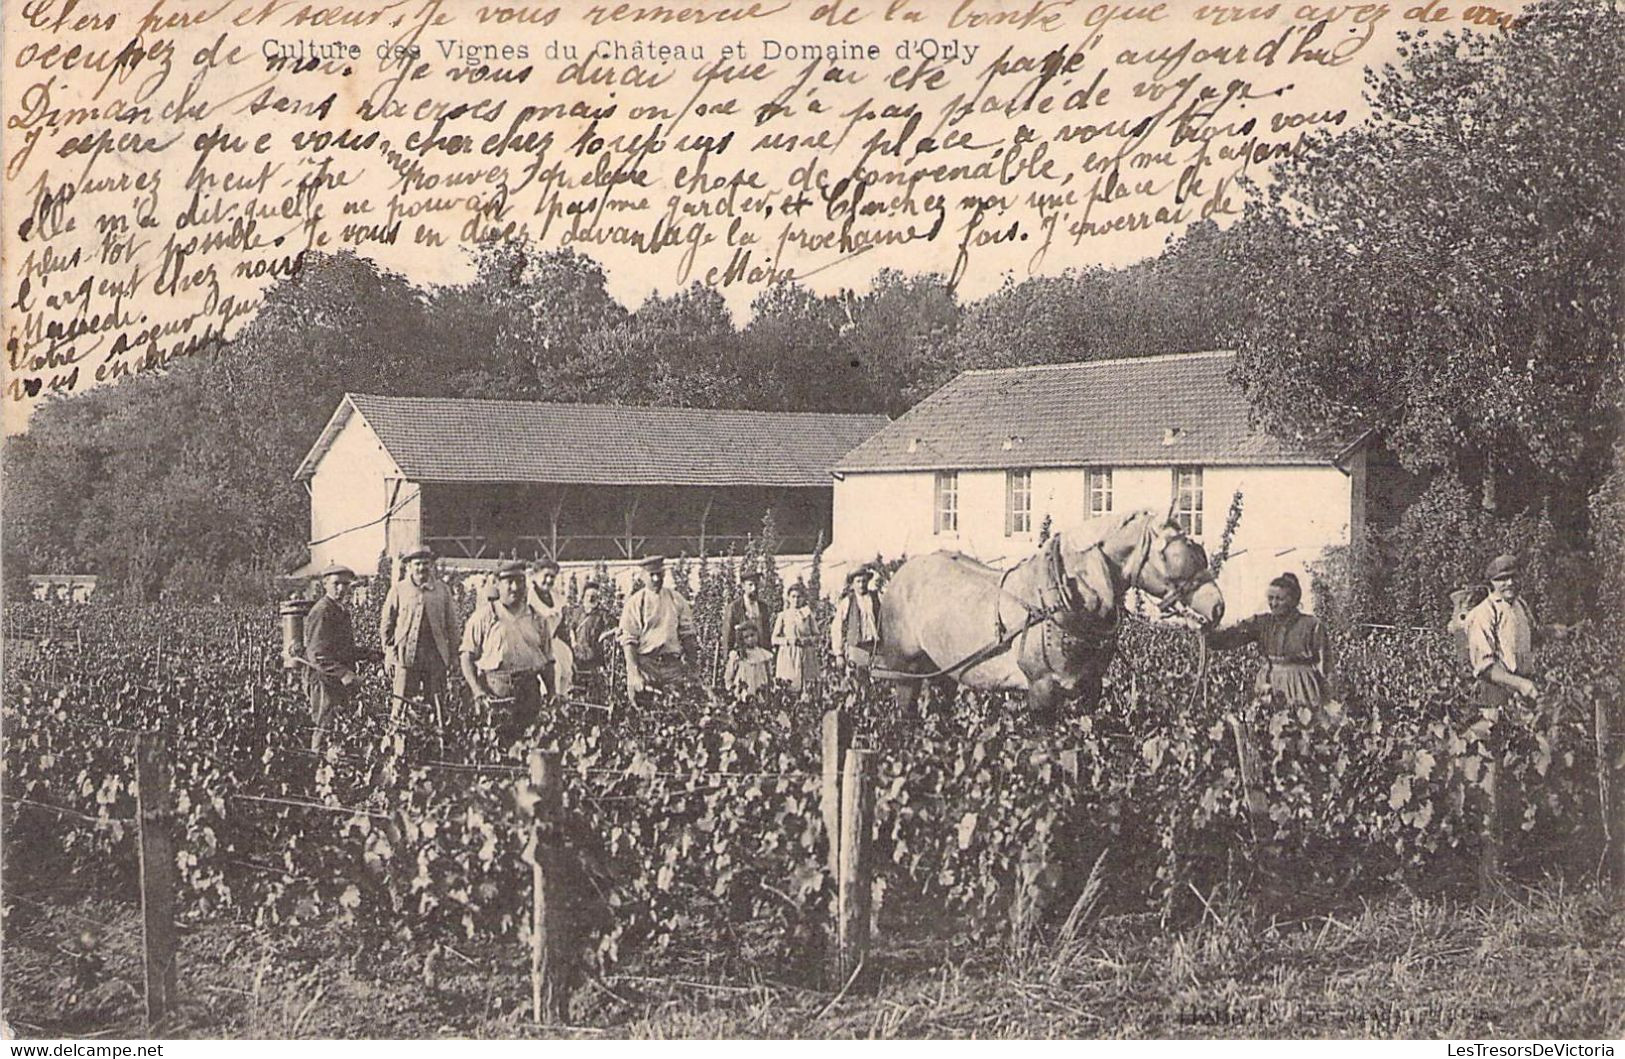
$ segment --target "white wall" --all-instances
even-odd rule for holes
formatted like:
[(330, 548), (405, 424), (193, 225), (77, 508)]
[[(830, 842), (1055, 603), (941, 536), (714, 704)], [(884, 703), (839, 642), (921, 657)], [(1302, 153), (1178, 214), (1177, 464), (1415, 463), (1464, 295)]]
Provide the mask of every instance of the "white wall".
[[(945, 549), (961, 551), (995, 565), (1010, 565), (1031, 553), (1046, 513), (1056, 533), (1075, 529), (1087, 518), (1086, 475), (1082, 468), (1040, 469), (1032, 472), (1032, 533), (1009, 537), (1004, 534), (1006, 491), (1004, 471), (959, 471), (959, 533), (933, 534), (934, 472), (848, 473), (834, 484), (833, 543), (826, 553), (826, 569), (834, 573), (879, 554), (887, 559)], [(1335, 467), (1326, 466), (1204, 467), (1204, 525), (1200, 538), (1210, 551), (1218, 548), (1234, 491), (1243, 490), (1243, 514), (1220, 578), (1231, 614), (1238, 616), (1263, 609), (1267, 581), (1287, 570), (1298, 575), (1310, 606), (1307, 564), (1319, 558), (1325, 547), (1348, 542), (1352, 497), (1350, 478)], [(1166, 512), (1172, 497), (1173, 470), (1168, 467), (1118, 467), (1113, 469), (1113, 511), (1145, 508)]]
[[(311, 524), (310, 541), (324, 541), (311, 547), (312, 568), (318, 571), (334, 564), (349, 566), (359, 574), (372, 575), (386, 543), (386, 525), (379, 520), (388, 508), (390, 488), (400, 473), (369, 426), (358, 416), (352, 415), (316, 466), (310, 485)], [(396, 524), (389, 530), (389, 544), (393, 552), (407, 546), (399, 520), (404, 516), (412, 516), (411, 529), (416, 532), (415, 510), (401, 509), (389, 521)], [(402, 485), (397, 499), (411, 495), (417, 487), (410, 483)]]

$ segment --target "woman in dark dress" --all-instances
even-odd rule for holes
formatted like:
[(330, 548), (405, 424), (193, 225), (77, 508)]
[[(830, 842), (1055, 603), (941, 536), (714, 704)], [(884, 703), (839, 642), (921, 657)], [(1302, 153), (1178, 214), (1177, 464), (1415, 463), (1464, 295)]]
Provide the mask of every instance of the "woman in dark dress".
[(1259, 646), (1264, 661), (1254, 687), (1259, 696), (1279, 693), (1288, 705), (1318, 708), (1324, 705), (1329, 695), (1328, 675), (1332, 665), (1330, 647), (1320, 622), (1313, 616), (1300, 612), (1301, 587), (1295, 575), (1285, 572), (1270, 583), (1267, 594), (1268, 611), (1244, 620), (1231, 627), (1208, 633), (1208, 642), (1215, 649), (1226, 650), (1254, 643)]

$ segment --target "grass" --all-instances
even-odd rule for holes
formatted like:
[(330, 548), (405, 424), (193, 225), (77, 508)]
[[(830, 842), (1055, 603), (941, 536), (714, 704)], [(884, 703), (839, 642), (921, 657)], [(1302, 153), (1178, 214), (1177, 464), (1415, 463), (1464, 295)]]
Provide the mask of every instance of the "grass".
[[(568, 1026), (532, 1026), (522, 953), (454, 946), (396, 947), (386, 954), (359, 953), (337, 934), (287, 940), (221, 922), (196, 928), (182, 939), (180, 1012), (159, 1033), (184, 1037), (582, 1037), (691, 1038), (1229, 1037), (1614, 1038), (1625, 1036), (1625, 909), (1603, 894), (1553, 882), (1517, 889), (1492, 904), (1399, 895), (1306, 918), (1262, 921), (1247, 907), (1200, 902), (1201, 921), (1169, 931), (1153, 916), (1100, 916), (1097, 885), (1058, 927), (1017, 931), (1027, 942), (993, 951), (957, 938), (884, 938), (877, 948), (871, 989), (833, 995), (759, 977), (723, 979), (704, 966), (625, 969), (578, 990)], [(145, 1036), (140, 996), (139, 921), (132, 909), (84, 902), (41, 909), (14, 904), (5, 924), (0, 1003), (13, 1032), (26, 1036)], [(86, 933), (94, 920), (113, 929)]]

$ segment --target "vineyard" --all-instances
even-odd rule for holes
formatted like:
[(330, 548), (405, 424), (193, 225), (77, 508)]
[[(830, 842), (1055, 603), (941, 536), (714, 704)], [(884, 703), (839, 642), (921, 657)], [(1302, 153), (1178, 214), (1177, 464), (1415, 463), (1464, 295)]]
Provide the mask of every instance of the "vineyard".
[[(1017, 961), (1044, 947), (1103, 939), (1134, 924), (1159, 935), (1234, 921), (1301, 921), (1398, 892), (1460, 901), (1475, 896), (1491, 834), (1508, 884), (1596, 887), (1620, 838), (1598, 795), (1620, 765), (1617, 743), (1599, 760), (1599, 726), (1621, 699), (1616, 646), (1588, 636), (1543, 653), (1547, 694), (1494, 724), (1474, 706), (1444, 634), (1373, 629), (1339, 647), (1338, 700), (1321, 715), (1248, 700), (1254, 658), (1220, 655), (1200, 682), (1190, 633), (1130, 624), (1099, 710), (1049, 731), (1033, 727), (1014, 700), (966, 694), (917, 716), (898, 716), (881, 690), (845, 679), (827, 686), (816, 703), (771, 697), (736, 705), (664, 700), (647, 713), (565, 702), (511, 748), (462, 707), (438, 725), (429, 709), (391, 715), (378, 673), (334, 736), (313, 750), (304, 697), (286, 683), (272, 619), (262, 610), (10, 606), (4, 702), (4, 913), (8, 953), (78, 919), (90, 928), (56, 949), (73, 992), (55, 1013), (21, 1009), (14, 970), (5, 978), (6, 1013), (74, 1034), (140, 1008), (112, 965), (118, 916), (138, 895), (135, 733), (162, 732), (172, 768), (179, 927), (198, 944), (228, 931), (269, 941), (292, 966), (339, 958), (348, 974), (440, 993), (456, 969), (481, 978), (486, 996), (439, 1013), (449, 1032), (478, 1032), (494, 1012), (527, 1014), (533, 862), (523, 789), (532, 750), (558, 754), (563, 814), (549, 841), (569, 858), (575, 883), (566, 903), (583, 974), (567, 1024), (611, 1027), (626, 1019), (635, 983), (699, 979), (715, 996), (776, 987), (828, 1001), (846, 991), (825, 969), (836, 892), (820, 801), (822, 719), (839, 708), (874, 766), (866, 837), (872, 869), (870, 990), (936, 976), (920, 952), (974, 949)], [(1238, 725), (1256, 745), (1262, 801), (1250, 803), (1238, 755)], [(205, 992), (182, 950), (180, 1028)]]

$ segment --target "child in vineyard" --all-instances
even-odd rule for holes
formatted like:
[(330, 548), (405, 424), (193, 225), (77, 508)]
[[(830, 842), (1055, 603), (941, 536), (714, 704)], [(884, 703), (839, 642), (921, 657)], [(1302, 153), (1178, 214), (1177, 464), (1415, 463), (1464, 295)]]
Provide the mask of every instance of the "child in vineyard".
[(725, 673), (725, 685), (733, 695), (742, 700), (758, 694), (769, 686), (770, 680), (770, 667), (773, 661), (773, 655), (759, 644), (756, 626), (751, 621), (740, 622), (734, 631), (736, 643), (728, 658)]

